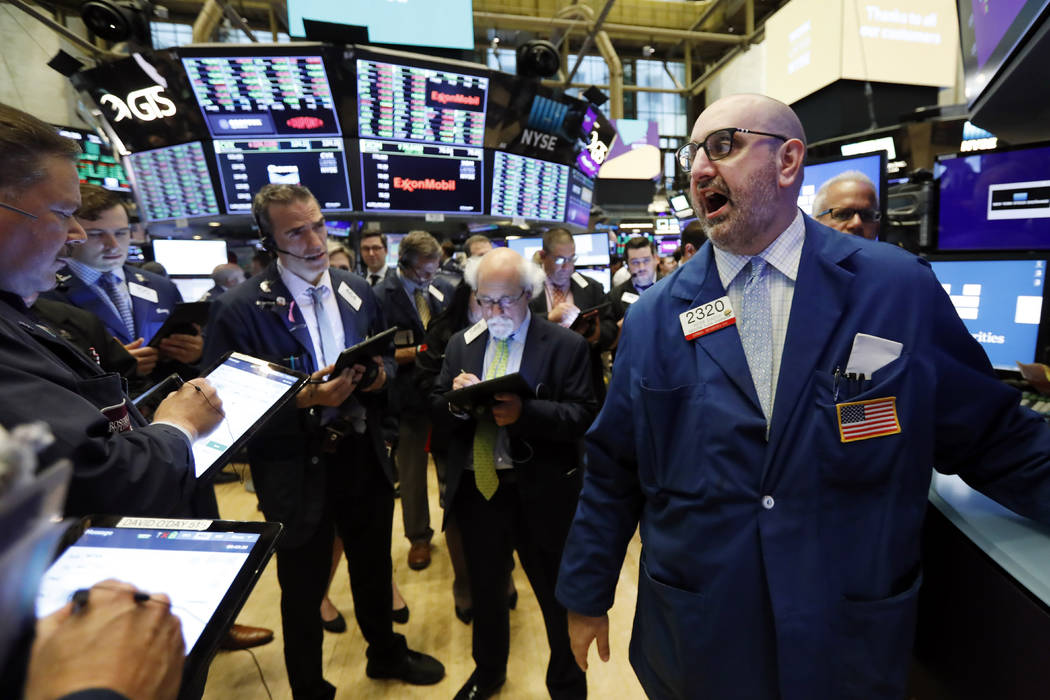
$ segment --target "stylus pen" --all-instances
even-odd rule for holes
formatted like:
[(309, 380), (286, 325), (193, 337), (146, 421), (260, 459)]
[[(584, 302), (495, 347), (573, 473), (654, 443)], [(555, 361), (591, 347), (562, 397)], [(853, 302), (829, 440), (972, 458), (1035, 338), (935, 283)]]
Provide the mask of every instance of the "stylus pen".
[[(90, 589), (82, 588), (77, 590), (72, 594), (71, 599), (73, 605), (72, 612), (74, 614), (81, 612), (88, 602), (90, 594)], [(138, 603), (142, 603), (150, 600), (150, 594), (140, 591), (133, 591), (133, 599)]]

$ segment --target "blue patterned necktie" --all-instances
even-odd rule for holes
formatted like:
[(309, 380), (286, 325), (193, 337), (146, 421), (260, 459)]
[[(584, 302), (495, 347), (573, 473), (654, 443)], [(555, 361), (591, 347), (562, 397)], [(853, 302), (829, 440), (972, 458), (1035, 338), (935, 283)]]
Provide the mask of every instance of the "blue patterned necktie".
[(743, 287), (741, 312), (739, 318), (741, 340), (761, 407), (768, 423), (771, 417), (772, 401), (772, 325), (768, 279), (768, 263), (759, 256), (753, 256), (750, 263), (750, 271)]
[[(498, 429), (490, 413), (478, 421), (476, 426), (473, 447), (473, 462), (476, 486), (486, 500), (490, 500), (496, 491), (499, 484), (495, 466), (494, 454)], [(484, 375), (485, 381), (505, 375), (509, 358), (509, 338), (496, 340), (493, 356)]]
[(131, 340), (136, 339), (132, 306), (130, 300), (121, 288), (121, 281), (111, 272), (107, 271), (100, 276), (99, 283), (117, 310)]
[(321, 356), (316, 358), (317, 369), (321, 369), (335, 362), (337, 356), (339, 352), (333, 331), (323, 304), (323, 299), (329, 295), (330, 291), (327, 287), (309, 287), (307, 292), (313, 303), (313, 308), (317, 323), (320, 341)]

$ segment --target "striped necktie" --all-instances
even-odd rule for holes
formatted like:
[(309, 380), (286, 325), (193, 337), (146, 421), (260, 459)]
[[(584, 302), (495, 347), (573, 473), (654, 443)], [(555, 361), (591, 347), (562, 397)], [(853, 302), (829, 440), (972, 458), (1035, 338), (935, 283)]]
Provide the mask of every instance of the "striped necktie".
[(316, 369), (321, 369), (334, 363), (339, 352), (334, 333), (323, 304), (323, 300), (330, 292), (329, 287), (311, 287), (306, 290), (312, 301), (319, 334), (321, 356), (316, 358)]
[(426, 291), (421, 288), (416, 288), (414, 292), (414, 297), (416, 309), (419, 315), (424, 331), (428, 326), (431, 319), (431, 313), (426, 296)]
[(133, 341), (136, 337), (132, 306), (129, 296), (123, 291), (121, 281), (113, 272), (107, 271), (100, 276), (99, 281), (102, 288), (115, 307), (129, 336)]
[[(476, 486), (486, 500), (490, 500), (496, 491), (499, 484), (495, 466), (494, 454), (498, 428), (488, 412), (476, 425), (473, 447), (473, 461)], [(509, 346), (510, 338), (496, 340), (493, 357), (484, 375), (485, 381), (505, 375), (509, 358)]]

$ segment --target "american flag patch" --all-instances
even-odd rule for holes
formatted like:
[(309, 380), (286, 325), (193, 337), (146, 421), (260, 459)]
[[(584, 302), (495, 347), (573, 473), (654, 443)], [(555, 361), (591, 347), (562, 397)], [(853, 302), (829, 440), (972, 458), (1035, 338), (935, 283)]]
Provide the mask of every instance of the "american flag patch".
[(843, 443), (900, 433), (901, 429), (895, 406), (895, 396), (864, 401), (836, 404), (840, 437)]

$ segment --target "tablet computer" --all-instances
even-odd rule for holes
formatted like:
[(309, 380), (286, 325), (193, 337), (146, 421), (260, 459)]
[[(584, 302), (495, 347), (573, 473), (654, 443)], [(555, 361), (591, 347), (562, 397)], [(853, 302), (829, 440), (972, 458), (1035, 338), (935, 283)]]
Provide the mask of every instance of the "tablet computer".
[(517, 372), (488, 380), (482, 381), (476, 384), (456, 390), (448, 391), (443, 395), (451, 404), (467, 412), (471, 412), (479, 408), (485, 408), (495, 403), (494, 395), (498, 393), (513, 393), (525, 398), (534, 398), (535, 394), (532, 388), (522, 374)]
[(49, 615), (69, 602), (74, 592), (108, 579), (129, 583), (146, 593), (165, 593), (171, 600), (171, 611), (180, 619), (187, 657), (183, 676), (184, 682), (206, 671), (220, 641), (233, 622), (270, 558), (283, 526), (279, 523), (164, 519), (112, 516), (89, 516), (82, 519), (67, 532), (56, 558), (42, 578), (36, 597), (37, 617)]
[(246, 442), (290, 399), (299, 391), (308, 378), (305, 374), (237, 352), (229, 352), (204, 375), (216, 390), (221, 401), (224, 418), (212, 432), (197, 439), (192, 446), (197, 477), (201, 478), (223, 467)]
[(198, 331), (194, 324), (202, 327), (207, 323), (211, 302), (207, 301), (183, 302), (176, 303), (174, 308), (170, 314), (148, 343), (149, 347), (155, 347), (165, 338), (172, 334), (179, 333), (190, 335), (197, 335)]
[(388, 329), (368, 338), (353, 346), (342, 351), (337, 360), (332, 374), (337, 375), (345, 369), (351, 368), (354, 364), (362, 364), (367, 366), (373, 356), (384, 354), (399, 330), (395, 327)]
[(598, 320), (600, 312), (612, 305), (610, 301), (605, 301), (595, 306), (581, 310), (577, 317), (570, 327), (574, 330), (582, 328), (591, 323)]

